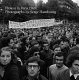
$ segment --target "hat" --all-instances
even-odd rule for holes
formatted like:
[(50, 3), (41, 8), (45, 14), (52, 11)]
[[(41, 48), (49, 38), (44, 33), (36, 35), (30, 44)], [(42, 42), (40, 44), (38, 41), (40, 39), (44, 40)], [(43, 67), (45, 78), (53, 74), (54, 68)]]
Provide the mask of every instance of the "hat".
[(34, 56), (30, 57), (26, 62), (26, 65), (28, 65), (28, 63), (35, 62), (37, 62), (39, 66), (40, 66), (44, 65), (44, 61), (40, 59), (40, 58), (36, 56)]

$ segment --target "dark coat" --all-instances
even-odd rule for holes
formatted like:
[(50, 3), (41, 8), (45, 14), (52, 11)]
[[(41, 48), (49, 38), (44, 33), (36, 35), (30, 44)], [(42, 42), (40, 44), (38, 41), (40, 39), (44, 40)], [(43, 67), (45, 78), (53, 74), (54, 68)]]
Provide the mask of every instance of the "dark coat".
[(48, 70), (48, 68), (51, 64), (52, 66), (53, 58), (53, 52), (50, 48), (49, 50), (42, 50), (40, 53), (40, 59), (42, 59), (45, 63), (45, 65), (41, 68), (40, 73), (44, 75), (44, 76), (48, 78), (48, 72), (47, 74)]
[(0, 80), (21, 80), (19, 78), (19, 74), (18, 67), (15, 65), (11, 65), (9, 64), (8, 66), (3, 69), (5, 69), (4, 76), (2, 78), (0, 75)]
[[(61, 73), (59, 73), (56, 79), (57, 80), (70, 80), (70, 76), (69, 69), (66, 70)], [(78, 78), (75, 80), (79, 80), (79, 76)]]
[[(47, 78), (42, 75), (41, 76), (40, 74), (38, 79), (32, 79), (35, 80), (49, 80)], [(31, 80), (26, 76), (24, 76), (22, 80)]]

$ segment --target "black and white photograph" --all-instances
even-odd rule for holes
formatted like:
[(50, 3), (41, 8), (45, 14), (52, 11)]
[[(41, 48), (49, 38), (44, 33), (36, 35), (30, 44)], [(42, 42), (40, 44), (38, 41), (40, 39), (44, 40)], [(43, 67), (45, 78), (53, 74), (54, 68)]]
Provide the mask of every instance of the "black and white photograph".
[(79, 80), (79, 0), (0, 0), (0, 80)]

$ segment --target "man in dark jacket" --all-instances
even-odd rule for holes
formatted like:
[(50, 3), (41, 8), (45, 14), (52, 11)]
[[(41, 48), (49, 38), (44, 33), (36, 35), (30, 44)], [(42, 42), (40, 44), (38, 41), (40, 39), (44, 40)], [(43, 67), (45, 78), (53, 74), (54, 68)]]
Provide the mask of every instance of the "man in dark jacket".
[(26, 61), (25, 67), (26, 65), (27, 75), (24, 76), (22, 80), (49, 80), (46, 78), (42, 75), (41, 76), (40, 70), (40, 66), (43, 65), (44, 61), (43, 61), (39, 58), (35, 56), (31, 57)]
[(48, 69), (51, 64), (52, 66), (53, 58), (53, 54), (54, 54), (52, 50), (49, 48), (49, 44), (47, 40), (44, 40), (43, 43), (43, 49), (40, 53), (40, 57), (44, 62), (45, 60), (45, 66), (44, 64), (42, 73), (44, 76), (48, 78)]

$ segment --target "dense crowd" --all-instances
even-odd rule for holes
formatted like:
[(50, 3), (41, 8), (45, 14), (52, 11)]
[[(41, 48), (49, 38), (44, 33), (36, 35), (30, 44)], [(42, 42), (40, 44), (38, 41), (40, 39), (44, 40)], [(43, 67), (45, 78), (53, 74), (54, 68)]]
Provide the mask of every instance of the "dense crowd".
[[(78, 60), (79, 61), (79, 26), (77, 23), (66, 23), (68, 24), (64, 24), (53, 26), (40, 28), (28, 29), (9, 29), (8, 24), (6, 27), (2, 27), (6, 25), (1, 25), (0, 30), (0, 80), (47, 80), (66, 80), (64, 79), (65, 78), (60, 78), (60, 72), (63, 73), (62, 76), (63, 76), (64, 73), (63, 72), (66, 70), (70, 69), (72, 66), (71, 64), (71, 67), (68, 61), (70, 59), (69, 57), (74, 55), (74, 58), (76, 54), (77, 59), (76, 57), (72, 62), (72, 63), (76, 60)], [(76, 64), (78, 67), (78, 69), (79, 69), (79, 62), (76, 63)], [(78, 71), (77, 69), (78, 73), (75, 73), (79, 75), (79, 70)], [(31, 69), (34, 69), (34, 71), (31, 71)], [(65, 79), (67, 80), (71, 80), (69, 79)], [(75, 55), (74, 54), (75, 52)]]

